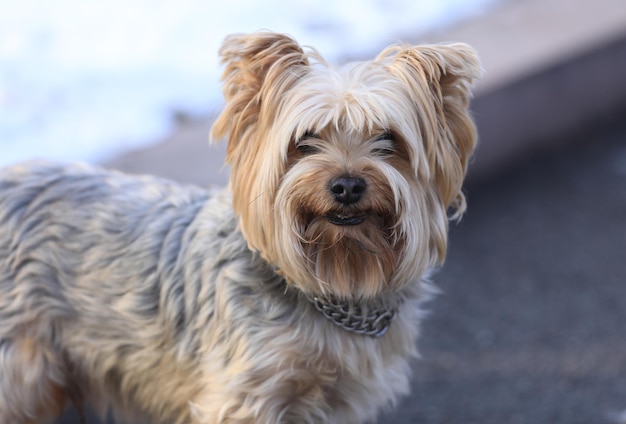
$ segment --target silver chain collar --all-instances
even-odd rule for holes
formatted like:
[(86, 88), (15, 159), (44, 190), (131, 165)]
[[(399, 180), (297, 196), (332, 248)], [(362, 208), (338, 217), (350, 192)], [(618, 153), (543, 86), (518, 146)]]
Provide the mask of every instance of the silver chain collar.
[(317, 310), (321, 312), (324, 317), (328, 319), (336, 325), (350, 332), (354, 333), (378, 338), (382, 336), (387, 332), (392, 321), (396, 315), (398, 308), (396, 307), (389, 308), (384, 306), (378, 307), (369, 307), (365, 305), (354, 304), (320, 297), (310, 297), (309, 299), (313, 304)]

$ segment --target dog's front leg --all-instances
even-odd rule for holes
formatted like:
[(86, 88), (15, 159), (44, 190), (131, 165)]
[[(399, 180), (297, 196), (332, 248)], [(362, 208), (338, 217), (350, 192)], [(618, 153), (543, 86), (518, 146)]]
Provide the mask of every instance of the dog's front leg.
[[(324, 388), (309, 375), (303, 373), (297, 378), (291, 378), (280, 381), (276, 378), (288, 370), (284, 370), (263, 377), (259, 374), (245, 382), (241, 380), (234, 385), (225, 385), (220, 388), (215, 386), (200, 396), (191, 405), (194, 424), (251, 424), (270, 423), (274, 424), (309, 423), (327, 423), (331, 422), (329, 415), (330, 409)], [(233, 376), (233, 380), (239, 380), (238, 376)], [(289, 373), (295, 373), (292, 368)]]

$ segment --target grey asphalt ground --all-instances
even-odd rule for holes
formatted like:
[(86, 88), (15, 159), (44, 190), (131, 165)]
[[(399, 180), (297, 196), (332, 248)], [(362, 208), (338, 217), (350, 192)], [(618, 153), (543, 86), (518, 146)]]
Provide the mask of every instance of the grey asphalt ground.
[(499, 176), (492, 176), (488, 182), (468, 186), (469, 209), (461, 224), (451, 229), (449, 257), (442, 271), (435, 279), (444, 294), (434, 301), (419, 344), (424, 359), (414, 364), (415, 374), (411, 397), (402, 402), (396, 412), (381, 419), (380, 423), (566, 424), (626, 423), (626, 114), (621, 114), (621, 125), (604, 125), (578, 134), (578, 140), (562, 148), (537, 156)]
[[(431, 315), (423, 324), (423, 335), (419, 342), (422, 359), (415, 362), (412, 395), (401, 402), (395, 412), (381, 417), (378, 423), (480, 424), (626, 424), (626, 117), (625, 113), (594, 128), (580, 132), (567, 145), (529, 157), (503, 173), (467, 187), (469, 209), (461, 223), (451, 227), (449, 253), (446, 264), (434, 279), (444, 293), (430, 304)], [(71, 413), (56, 424), (76, 424)], [(99, 422), (90, 418), (87, 423)]]

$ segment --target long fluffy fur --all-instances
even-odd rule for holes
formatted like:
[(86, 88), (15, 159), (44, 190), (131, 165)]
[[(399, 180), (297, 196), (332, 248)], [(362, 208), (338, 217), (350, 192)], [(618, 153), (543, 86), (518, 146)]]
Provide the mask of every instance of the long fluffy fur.
[[(140, 413), (148, 413), (156, 422), (179, 423), (198, 422), (357, 422), (373, 415), (378, 406), (390, 404), (393, 392), (408, 390), (406, 355), (413, 355), (418, 310), (408, 301), (383, 344), (364, 336), (351, 337), (322, 317), (296, 290), (287, 290), (282, 280), (258, 255), (250, 251), (236, 226), (228, 192), (211, 194), (193, 187), (181, 187), (150, 177), (137, 178), (84, 166), (63, 167), (37, 163), (12, 167), (0, 173), (0, 259), (0, 422), (38, 422), (56, 398), (86, 395), (102, 410), (110, 405), (121, 416), (139, 422)], [(30, 356), (12, 360), (26, 349), (25, 344), (44, 364), (35, 367)], [(419, 297), (414, 287), (406, 291), (409, 298)], [(42, 392), (40, 398), (33, 398), (32, 385)], [(359, 352), (369, 352), (366, 359)], [(375, 382), (365, 387), (364, 381)]]
[[(229, 135), (228, 160), (233, 169), (230, 190), (211, 191), (148, 177), (130, 176), (85, 165), (21, 163), (0, 172), (0, 423), (49, 423), (69, 402), (94, 404), (103, 414), (110, 410), (126, 422), (192, 423), (361, 423), (372, 419), (408, 391), (410, 368), (422, 313), (420, 307), (432, 291), (426, 276), (445, 256), (447, 208), (456, 206), (460, 215), (465, 207), (460, 187), (476, 135), (467, 111), (468, 87), (479, 72), (477, 58), (468, 46), (391, 47), (372, 62), (348, 65), (337, 72), (313, 51), (306, 53), (291, 38), (272, 32), (227, 38), (221, 51), (225, 64), (225, 109), (212, 130), (215, 139)], [(387, 333), (379, 339), (346, 332), (320, 314), (309, 300), (311, 295), (330, 296), (350, 302), (394, 301), (397, 315)], [(361, 225), (337, 227), (324, 218), (336, 206), (327, 190), (328, 179), (347, 173), (361, 176), (368, 185), (362, 200), (346, 209), (364, 215)], [(304, 154), (295, 147), (304, 137), (316, 154)], [(394, 134), (378, 142), (381, 130)]]

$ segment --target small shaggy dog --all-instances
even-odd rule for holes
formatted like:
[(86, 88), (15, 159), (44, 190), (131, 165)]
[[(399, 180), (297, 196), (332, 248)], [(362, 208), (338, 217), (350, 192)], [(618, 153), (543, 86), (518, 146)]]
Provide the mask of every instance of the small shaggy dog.
[(414, 356), (422, 305), (432, 291), (427, 281), (428, 273), (444, 261), (449, 220), (460, 217), (466, 206), (461, 186), (476, 139), (475, 127), (467, 111), (471, 84), (482, 73), (475, 52), (465, 44), (388, 47), (374, 60), (332, 68), (312, 49), (304, 49), (288, 36), (267, 32), (227, 37), (220, 51), (225, 68), (225, 107), (212, 128), (212, 139), (228, 138), (227, 161), (231, 168), (230, 190), (210, 191), (147, 177), (130, 176), (89, 166), (36, 163), (19, 164), (0, 171), (0, 424), (51, 423), (68, 403), (92, 405), (129, 423), (357, 423), (375, 420), (377, 413), (409, 390), (409, 359)]

